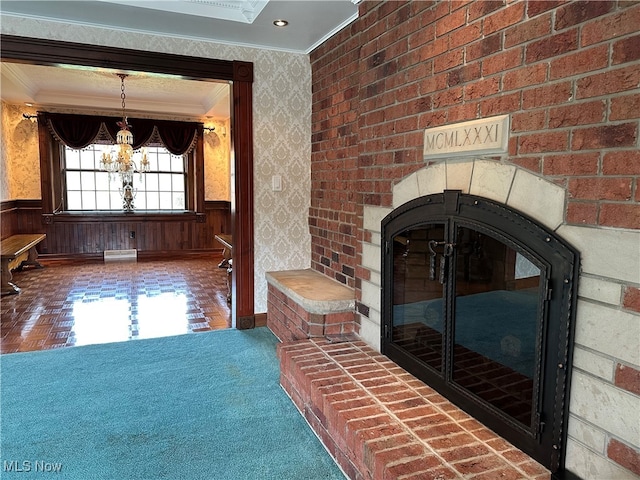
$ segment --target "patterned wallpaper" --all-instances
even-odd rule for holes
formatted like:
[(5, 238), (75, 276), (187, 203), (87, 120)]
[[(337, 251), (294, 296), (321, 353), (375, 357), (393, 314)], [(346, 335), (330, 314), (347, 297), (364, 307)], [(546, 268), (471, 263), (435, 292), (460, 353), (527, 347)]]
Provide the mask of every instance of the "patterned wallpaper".
[(230, 143), (228, 134), (229, 130), (229, 121), (223, 121), (205, 122), (205, 127), (216, 127), (213, 132), (205, 132), (204, 137), (205, 179), (205, 200), (223, 200), (230, 201)]
[(40, 172), (37, 123), (23, 117), (22, 113), (35, 114), (35, 110), (20, 106), (8, 104), (2, 101), (2, 152), (1, 163), (2, 169), (1, 200), (26, 199), (34, 199), (41, 198), (40, 181), (39, 171)]
[[(216, 59), (249, 61), (254, 63), (254, 198), (255, 312), (266, 312), (267, 289), (265, 275), (266, 271), (306, 268), (310, 266), (311, 243), (307, 222), (310, 202), (311, 110), (311, 70), (308, 55), (228, 45), (187, 39), (128, 32), (125, 36), (119, 31), (104, 28), (75, 25), (29, 18), (2, 16), (0, 27), (2, 33), (6, 34), (154, 51)], [(272, 175), (282, 176), (282, 191), (274, 192), (271, 188)], [(215, 184), (216, 179), (207, 179), (207, 185)]]
[(8, 111), (3, 101), (0, 105), (0, 201), (8, 200), (11, 199), (10, 185), (8, 168), (10, 167), (7, 162), (8, 154), (7, 150), (8, 146)]

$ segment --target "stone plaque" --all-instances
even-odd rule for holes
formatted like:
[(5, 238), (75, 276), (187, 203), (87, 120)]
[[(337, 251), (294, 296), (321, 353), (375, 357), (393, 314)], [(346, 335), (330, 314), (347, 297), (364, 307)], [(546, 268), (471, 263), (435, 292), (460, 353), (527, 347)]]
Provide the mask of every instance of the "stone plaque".
[(510, 121), (509, 115), (502, 115), (465, 122), (426, 129), (424, 136), (424, 160), (467, 156), (477, 156), (503, 154), (508, 153), (508, 145)]

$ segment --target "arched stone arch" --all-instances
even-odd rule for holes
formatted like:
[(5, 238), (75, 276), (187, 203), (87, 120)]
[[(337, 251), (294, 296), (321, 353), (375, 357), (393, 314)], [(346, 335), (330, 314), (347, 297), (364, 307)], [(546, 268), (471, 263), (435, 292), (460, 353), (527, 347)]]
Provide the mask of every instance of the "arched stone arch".
[(393, 186), (392, 208), (365, 206), (363, 212), (363, 228), (371, 234), (371, 242), (362, 243), (362, 266), (371, 273), (369, 281), (363, 281), (360, 302), (369, 308), (369, 315), (360, 317), (360, 335), (362, 339), (380, 351), (381, 302), (380, 298), (381, 278), (381, 220), (390, 212), (401, 205), (416, 198), (449, 190), (457, 190), (489, 199), (506, 205), (532, 218), (552, 231), (556, 231), (565, 224), (566, 192), (564, 188), (515, 165), (505, 164), (498, 161), (476, 158), (447, 160), (429, 165), (409, 175)]
[(465, 193), (481, 196), (504, 204), (533, 218), (551, 230), (556, 230), (564, 221), (566, 190), (547, 180), (516, 166), (483, 159), (472, 159), (462, 160), (456, 159), (430, 165), (408, 176), (393, 187), (393, 208), (415, 198), (448, 190), (460, 190)]

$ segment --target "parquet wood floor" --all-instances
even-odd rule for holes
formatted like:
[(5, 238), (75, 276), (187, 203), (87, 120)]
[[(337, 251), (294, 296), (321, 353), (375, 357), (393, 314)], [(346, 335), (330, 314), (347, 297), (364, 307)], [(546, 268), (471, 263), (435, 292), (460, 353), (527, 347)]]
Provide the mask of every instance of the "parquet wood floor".
[(13, 280), (22, 290), (20, 294), (5, 296), (0, 300), (1, 332), (0, 354), (139, 339), (229, 328), (231, 321), (229, 306), (226, 301), (226, 269), (217, 268), (222, 256), (203, 256), (179, 260), (68, 264), (57, 262), (41, 262), (46, 268), (13, 272)]

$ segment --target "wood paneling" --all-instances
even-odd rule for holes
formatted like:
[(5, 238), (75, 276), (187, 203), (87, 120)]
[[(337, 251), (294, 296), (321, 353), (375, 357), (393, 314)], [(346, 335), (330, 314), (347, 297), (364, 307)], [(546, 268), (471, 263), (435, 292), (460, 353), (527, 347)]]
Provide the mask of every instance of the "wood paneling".
[(18, 213), (15, 205), (15, 201), (3, 201), (0, 205), (0, 237), (3, 239), (15, 234), (18, 233)]
[[(204, 215), (188, 214), (172, 214), (157, 215), (133, 214), (125, 216), (121, 214), (107, 215), (83, 215), (61, 214), (55, 216), (55, 220), (48, 223), (50, 216), (43, 216), (40, 201), (15, 201), (2, 203), (2, 238), (19, 233), (47, 233), (47, 239), (39, 245), (38, 250), (41, 255), (51, 255), (59, 258), (90, 254), (101, 254), (105, 250), (138, 248), (140, 254), (168, 253), (221, 250), (213, 235), (231, 233), (230, 201), (205, 201)], [(133, 231), (135, 238), (130, 238)]]
[(9, 201), (4, 201), (0, 203), (0, 222), (1, 236), (3, 239), (15, 234), (30, 233), (46, 233), (42, 224), (41, 217), (42, 209), (40, 200), (11, 200)]

